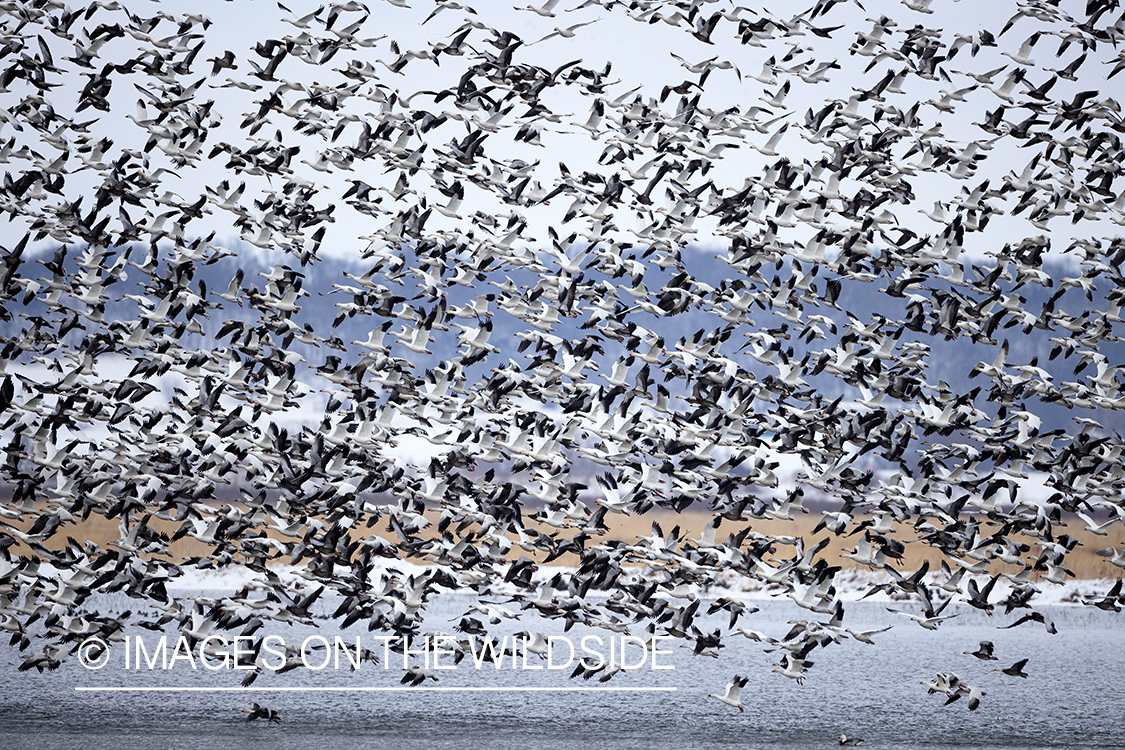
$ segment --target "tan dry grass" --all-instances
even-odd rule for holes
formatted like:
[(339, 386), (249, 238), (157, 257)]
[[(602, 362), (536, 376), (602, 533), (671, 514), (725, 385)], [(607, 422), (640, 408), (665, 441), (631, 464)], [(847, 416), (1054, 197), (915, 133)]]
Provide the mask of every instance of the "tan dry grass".
[[(119, 519), (108, 519), (103, 516), (93, 514), (86, 520), (79, 519), (75, 524), (63, 524), (43, 546), (51, 550), (65, 548), (67, 537), (71, 537), (80, 542), (91, 541), (103, 549), (111, 549), (110, 542), (120, 541)], [(185, 537), (171, 544), (169, 548), (175, 559), (182, 559), (195, 556), (205, 557), (214, 550), (211, 546), (190, 537)], [(181, 524), (162, 519), (152, 518), (148, 525), (155, 530), (171, 537)], [(12, 525), (25, 532), (30, 528), (35, 519), (25, 519)], [(28, 548), (21, 543), (13, 548), (17, 554), (28, 554)]]
[[(827, 536), (830, 543), (818, 556), (846, 569), (865, 567), (840, 555), (853, 548), (862, 535), (837, 537), (822, 529), (813, 539), (812, 531), (820, 518), (820, 513), (798, 514), (793, 520), (750, 520), (738, 523), (724, 520), (717, 535), (719, 540), (749, 525), (753, 532), (768, 535), (788, 535), (803, 537), (807, 545)], [(698, 538), (713, 516), (704, 512), (688, 512), (677, 514), (667, 511), (654, 511), (642, 516), (607, 514), (606, 523), (610, 530), (604, 539), (615, 539), (630, 543), (649, 535), (654, 521), (659, 522), (666, 535), (679, 525), (681, 535), (690, 540)], [(1066, 527), (1056, 526), (1057, 533), (1068, 533), (1082, 544), (1068, 555), (1065, 563), (1078, 579), (1118, 578), (1123, 572), (1095, 553), (1106, 546), (1123, 544), (1116, 535), (1098, 536), (1086, 530), (1081, 522), (1074, 518)], [(88, 520), (62, 527), (45, 546), (50, 549), (62, 548), (68, 535), (80, 541), (89, 540), (104, 549), (120, 538), (118, 521), (92, 515)], [(919, 541), (911, 526), (897, 523), (893, 536), (906, 543), (906, 554), (900, 570), (907, 572), (915, 570), (925, 561), (929, 561), (931, 571), (937, 571), (944, 556), (941, 552)], [(178, 561), (193, 556), (206, 557), (214, 548), (190, 537), (185, 537), (169, 545), (172, 553)], [(394, 535), (386, 531), (386, 522), (382, 520), (370, 529), (358, 528), (352, 536), (375, 535), (395, 541)], [(150, 520), (151, 528), (171, 536), (180, 524), (156, 518)], [(436, 537), (437, 511), (431, 511), (428, 515), (433, 523), (419, 535), (425, 538)], [(990, 569), (994, 572), (1018, 573), (1017, 567), (994, 561)], [(775, 558), (792, 557), (793, 549), (786, 545), (776, 545)], [(1037, 555), (1040, 549), (1036, 539), (1026, 536), (1023, 541), (1031, 545), (1031, 551), (1023, 557)], [(560, 531), (530, 520), (527, 525), (544, 533), (555, 533)], [(563, 565), (577, 565), (577, 557), (567, 553), (556, 561)], [(18, 554), (29, 554), (24, 545), (16, 545), (13, 551)], [(292, 542), (271, 529), (269, 537)], [(25, 531), (32, 523), (28, 520), (15, 526)], [(559, 538), (570, 537), (575, 532), (563, 529)], [(517, 548), (513, 548), (511, 558), (527, 553)], [(541, 562), (545, 554), (529, 556)], [(859, 516), (849, 527), (866, 519)], [(1041, 575), (1033, 574), (1033, 581)]]
[[(813, 537), (811, 532), (821, 518), (817, 512), (796, 515), (793, 520), (751, 520), (738, 524), (724, 520), (717, 535), (718, 541), (749, 524), (753, 532), (769, 535), (789, 535), (802, 537), (807, 545), (827, 536), (830, 544), (818, 554), (830, 563), (847, 569), (866, 567), (840, 556), (845, 551), (854, 550), (856, 542), (862, 535), (837, 537), (823, 529)], [(1064, 526), (1055, 525), (1056, 534), (1068, 533), (1082, 544), (1066, 556), (1066, 565), (1078, 579), (1118, 578), (1124, 572), (1096, 554), (1097, 550), (1116, 544), (1120, 548), (1122, 543), (1115, 535), (1099, 536), (1086, 530), (1080, 521), (1074, 519)], [(658, 521), (666, 535), (677, 524), (687, 539), (698, 539), (703, 529), (713, 518), (712, 514), (700, 512), (677, 514), (668, 511), (637, 516), (607, 518), (607, 526), (612, 521), (612, 537), (631, 542), (650, 533), (652, 521)], [(932, 571), (940, 569), (940, 563), (945, 557), (942, 552), (920, 541), (910, 525), (896, 524), (893, 536), (906, 544), (906, 551), (900, 571), (912, 571), (928, 560)], [(990, 569), (994, 572), (1018, 573), (1018, 567), (994, 561)], [(1038, 555), (1040, 547), (1035, 537), (1025, 537), (1021, 540), (1032, 548), (1023, 558)], [(777, 546), (777, 556), (792, 556), (792, 547)], [(849, 526), (849, 530), (869, 517), (857, 516)], [(1035, 573), (1032, 580), (1037, 580), (1041, 574)]]

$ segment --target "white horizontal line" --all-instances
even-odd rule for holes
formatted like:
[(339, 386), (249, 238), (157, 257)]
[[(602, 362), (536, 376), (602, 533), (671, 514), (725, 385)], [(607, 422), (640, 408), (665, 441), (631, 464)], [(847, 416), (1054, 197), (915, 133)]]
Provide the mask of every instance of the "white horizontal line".
[(107, 687), (75, 687), (74, 691), (87, 692), (281, 692), (533, 692), (667, 692), (676, 691), (677, 687), (478, 687), (474, 686), (458, 687), (259, 687), (221, 687), (109, 686)]

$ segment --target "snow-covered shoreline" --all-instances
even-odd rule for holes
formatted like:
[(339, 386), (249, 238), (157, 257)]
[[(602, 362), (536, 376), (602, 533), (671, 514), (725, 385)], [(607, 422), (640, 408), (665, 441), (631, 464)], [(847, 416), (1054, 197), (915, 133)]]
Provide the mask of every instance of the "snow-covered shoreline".
[[(675, 592), (687, 594), (681, 597), (666, 593), (658, 594), (675, 598), (715, 599), (723, 597), (732, 597), (748, 601), (765, 601), (785, 597), (788, 589), (782, 586), (769, 584), (728, 571), (721, 571), (712, 584), (698, 584)], [(233, 591), (260, 584), (262, 575), (248, 568), (232, 567), (221, 570), (184, 569), (183, 575), (168, 581), (166, 587), (174, 596), (190, 591)], [(1091, 597), (1102, 594), (1114, 584), (1114, 578), (1072, 579), (1063, 584), (1053, 584), (1045, 581), (1031, 582), (1039, 589), (1032, 600), (1033, 605), (1068, 605), (1081, 606), (1080, 597)], [(872, 587), (889, 582), (892, 578), (884, 572), (852, 568), (841, 570), (834, 578), (836, 598), (845, 603), (865, 599), (874, 602), (890, 602), (903, 600), (881, 591), (868, 595)], [(372, 572), (381, 575), (418, 576), (435, 567), (400, 560), (386, 563)], [(566, 566), (540, 566), (534, 577), (535, 582), (546, 582), (556, 575), (573, 573), (576, 569)], [(303, 568), (292, 566), (270, 568), (284, 583), (294, 584), (301, 580)], [(514, 585), (499, 581), (488, 589), (490, 595), (514, 595), (522, 590)], [(638, 567), (627, 568), (631, 574), (651, 581), (661, 579), (660, 570)], [(1002, 577), (997, 581), (992, 598), (1001, 601), (1013, 587), (1009, 581)], [(923, 580), (928, 584), (940, 584), (941, 574), (930, 573)], [(974, 576), (980, 583), (987, 582), (989, 576)], [(474, 597), (474, 592), (466, 590), (457, 593)]]

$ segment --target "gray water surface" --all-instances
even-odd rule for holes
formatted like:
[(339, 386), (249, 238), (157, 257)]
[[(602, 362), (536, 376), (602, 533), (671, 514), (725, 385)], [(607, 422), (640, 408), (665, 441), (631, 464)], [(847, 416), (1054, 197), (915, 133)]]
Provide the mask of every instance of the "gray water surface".
[[(1057, 623), (1058, 636), (1033, 623), (1002, 631), (1017, 615), (989, 617), (969, 608), (931, 632), (873, 602), (849, 603), (846, 622), (854, 629), (896, 626), (875, 636), (875, 647), (850, 640), (812, 652), (813, 666), (804, 685), (769, 671), (780, 656), (741, 636), (727, 637), (719, 659), (693, 655), (686, 647), (660, 659), (676, 669), (656, 671), (646, 668), (617, 674), (607, 687), (675, 687), (675, 692), (623, 693), (432, 692), (192, 693), (96, 693), (75, 691), (78, 686), (239, 686), (244, 672), (192, 670), (183, 663), (168, 671), (124, 670), (119, 652), (99, 672), (85, 671), (72, 656), (56, 673), (16, 672), (24, 656), (12, 647), (0, 646), (0, 744), (9, 749), (74, 747), (98, 749), (229, 747), (233, 748), (516, 748), (534, 750), (588, 746), (594, 748), (831, 747), (840, 733), (863, 738), (869, 748), (1125, 748), (1125, 701), (1119, 684), (1125, 669), (1122, 615), (1075, 607), (1040, 607)], [(392, 653), (390, 664), (261, 675), (253, 686), (398, 686), (403, 657)], [(437, 686), (558, 687), (599, 685), (569, 679), (570, 670), (477, 669), (466, 659), (454, 670), (442, 671)], [(939, 672), (954, 672), (986, 692), (978, 710), (970, 713), (964, 699), (946, 707), (944, 695), (929, 695), (921, 683)], [(768, 601), (739, 624), (779, 637), (791, 621), (810, 614), (786, 601)], [(452, 593), (429, 603), (426, 628), (448, 632), (473, 599)], [(341, 633), (328, 621), (320, 628), (271, 626), (291, 644), (310, 634), (341, 635), (350, 642), (367, 632), (359, 625)], [(751, 678), (742, 695), (744, 713), (706, 696), (721, 692), (735, 672)], [(512, 633), (522, 629), (562, 635), (562, 626), (525, 614), (520, 622), (506, 622), (496, 630)], [(242, 711), (256, 701), (279, 711), (282, 723), (247, 722)], [(985, 639), (995, 642), (998, 661), (984, 662), (963, 654)], [(1026, 680), (995, 672), (1027, 657)], [(577, 644), (582, 635), (611, 633), (580, 626), (566, 634)], [(727, 626), (724, 615), (701, 620), (704, 630)], [(150, 644), (160, 635), (137, 630)]]

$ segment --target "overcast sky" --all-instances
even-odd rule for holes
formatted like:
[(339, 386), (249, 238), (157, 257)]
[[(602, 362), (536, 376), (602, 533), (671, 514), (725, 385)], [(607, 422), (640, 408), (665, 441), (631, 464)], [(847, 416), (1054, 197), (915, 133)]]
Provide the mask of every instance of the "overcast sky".
[[(829, 38), (808, 32), (766, 40), (763, 46), (738, 43), (735, 22), (722, 19), (707, 44), (690, 34), (686, 22), (674, 27), (656, 14), (592, 5), (563, 12), (579, 3), (559, 3), (552, 18), (498, 3), (481, 4), (476, 14), (448, 8), (427, 19), (436, 5), (416, 0), (408, 7), (373, 1), (365, 11), (340, 14), (335, 30), (366, 17), (356, 36), (375, 41), (369, 46), (342, 50), (324, 66), (310, 65), (291, 56), (277, 68), (278, 83), (254, 80), (250, 61), (263, 66), (267, 59), (252, 52), (257, 42), (302, 34), (293, 21), (321, 6), (293, 3), (289, 14), (272, 2), (196, 2), (138, 6), (135, 12), (204, 13), (211, 21), (195, 66), (200, 78), (211, 67), (203, 61), (232, 50), (239, 68), (207, 78), (195, 101), (215, 100), (213, 111), (223, 123), (212, 129), (203, 153), (222, 140), (244, 148), (254, 139), (281, 137), (284, 144), (302, 148), (292, 165), (295, 176), (321, 186), (317, 206), (336, 205), (335, 220), (323, 252), (350, 257), (368, 247), (381, 222), (351, 210), (340, 199), (349, 178), (359, 176), (370, 184), (392, 186), (399, 174), (365, 162), (357, 173), (313, 169), (319, 153), (353, 141), (361, 131), (359, 121), (349, 124), (335, 142), (294, 133), (295, 120), (275, 111), (250, 139), (240, 125), (282, 81), (339, 85), (354, 82), (340, 73), (352, 61), (372, 64), (376, 73), (359, 90), (383, 98), (398, 94), (395, 111), (408, 115), (413, 110), (487, 120), (492, 113), (466, 111), (422, 91), (454, 90), (467, 65), (480, 58), (473, 51), (496, 53), (483, 29), (473, 29), (462, 57), (411, 60), (397, 73), (378, 60), (393, 62), (392, 42), (403, 53), (446, 43), (467, 19), (500, 30), (510, 30), (525, 41), (513, 59), (552, 70), (575, 60), (585, 69), (610, 72), (601, 99), (659, 100), (665, 87), (700, 79), (682, 65), (715, 58), (738, 68), (713, 70), (704, 84), (699, 105), (714, 111), (764, 107), (757, 117), (765, 132), (747, 131), (742, 138), (716, 137), (712, 141), (733, 144), (714, 160), (707, 177), (719, 191), (735, 191), (779, 157), (812, 164), (832, 151), (827, 145), (810, 143), (803, 125), (806, 113), (875, 85), (888, 71), (904, 69), (906, 63), (848, 52), (882, 14), (896, 21), (887, 48), (901, 46), (905, 31), (919, 25), (934, 31), (945, 45), (987, 30), (998, 35), (1015, 11), (1016, 2), (966, 3), (936, 0), (931, 14), (920, 13), (899, 2), (840, 3), (812, 23), (832, 32)], [(942, 228), (922, 214), (989, 178), (995, 188), (1010, 170), (1018, 174), (1035, 153), (1006, 137), (984, 152), (993, 137), (975, 125), (1003, 102), (983, 86), (964, 93), (954, 111), (941, 111), (927, 102), (976, 83), (965, 74), (948, 80), (908, 76), (901, 94), (885, 94), (886, 104), (905, 112), (916, 101), (923, 132), (931, 127), (954, 149), (979, 141), (986, 158), (968, 180), (922, 171), (909, 179), (915, 201), (888, 207), (897, 223), (926, 236)], [(638, 168), (647, 156), (618, 165), (597, 163), (621, 131), (606, 122), (596, 138), (576, 125), (588, 119), (596, 96), (573, 85), (547, 88), (541, 100), (562, 119), (546, 125), (539, 146), (514, 141), (525, 107), (520, 104), (500, 118), (498, 130), (486, 139), (486, 155), (493, 160), (538, 163), (531, 176), (548, 191), (558, 178), (562, 161), (573, 175), (588, 170), (608, 175), (622, 167)], [(945, 70), (981, 73), (1015, 63), (1002, 52), (1015, 53), (1032, 32), (1062, 29), (1068, 24), (1024, 18), (973, 58), (969, 45), (960, 48)], [(197, 161), (193, 169), (174, 169), (162, 186), (190, 200), (222, 178), (248, 182), (246, 199), (278, 188), (276, 181), (224, 173), (220, 158)], [(1049, 96), (1067, 101), (1078, 91), (1097, 88), (1103, 96), (1116, 96), (1125, 76), (1106, 82), (1114, 52), (1104, 43), (1081, 67), (1077, 81), (1058, 80)], [(110, 94), (112, 109), (93, 126), (115, 139), (117, 148), (138, 147), (147, 134), (125, 119), (143, 96), (123, 81)], [(565, 226), (561, 219), (571, 202), (565, 197), (520, 211), (530, 223), (519, 240), (531, 246), (546, 244), (548, 226), (565, 235), (589, 225), (584, 216)], [(1033, 49), (1025, 80), (1036, 86), (1082, 52), (1077, 43), (1055, 58), (1062, 38), (1043, 34)], [(510, 209), (486, 191), (467, 186), (461, 220), (433, 214), (429, 229), (467, 232), (474, 228), (465, 218), (476, 210), (505, 215)], [(993, 249), (998, 237), (1017, 238), (1042, 233), (1021, 218), (995, 217), (989, 231), (967, 235), (965, 251), (971, 258)], [(468, 127), (455, 120), (410, 141), (433, 151), (464, 135)], [(762, 66), (771, 59), (792, 71), (810, 71), (825, 63), (836, 63), (817, 83), (778, 70), (774, 85), (751, 78), (769, 76)], [(353, 95), (341, 110), (377, 125), (381, 118), (379, 102)], [(216, 230), (219, 242), (236, 237), (228, 215), (219, 212), (193, 226), (193, 231)], [(128, 36), (110, 41), (100, 54), (105, 60), (124, 60), (143, 46)], [(724, 247), (730, 239), (713, 236), (714, 224), (699, 216), (692, 241), (707, 246)], [(1051, 222), (1057, 248), (1072, 236), (1089, 236), (1089, 223), (1074, 229), (1064, 217)], [(424, 172), (410, 183), (432, 206), (447, 202)], [(621, 238), (651, 218), (619, 210), (613, 220)], [(63, 112), (77, 104), (71, 92), (59, 89), (47, 93), (55, 107)], [(785, 123), (789, 125), (771, 157), (757, 152)], [(699, 17), (737, 10), (730, 2), (705, 3)], [(773, 4), (775, 17), (793, 19), (801, 8), (791, 3)], [(221, 87), (230, 77), (262, 85), (257, 92)], [(765, 104), (787, 80), (792, 87), (781, 108)], [(674, 117), (681, 95), (672, 92), (661, 105), (666, 117)], [(788, 233), (802, 243), (816, 230), (798, 224)], [(738, 15), (752, 21), (771, 14), (759, 5)], [(281, 100), (298, 108), (305, 92), (284, 91)], [(857, 113), (873, 121), (875, 101), (859, 102)], [(56, 38), (48, 40), (57, 58), (68, 54), (67, 45)], [(331, 37), (321, 21), (309, 21), (308, 33)], [(583, 22), (570, 39), (548, 34)], [(176, 30), (169, 21), (152, 32), (155, 40)], [(1012, 106), (1006, 119), (1017, 122), (1029, 112)], [(878, 131), (885, 123), (863, 125), (865, 134)], [(920, 161), (916, 153), (899, 161), (905, 166)], [(657, 195), (656, 210), (674, 207)], [(389, 212), (405, 204), (387, 200), (383, 205)], [(83, 185), (84, 175), (73, 173), (70, 184)], [(162, 163), (156, 150), (149, 155), (154, 168)], [(675, 20), (673, 5), (659, 12)], [(895, 149), (904, 155), (909, 138)], [(70, 76), (79, 88), (87, 79)], [(1112, 225), (1094, 231), (1110, 234)], [(75, 114), (80, 121), (93, 110)]]

